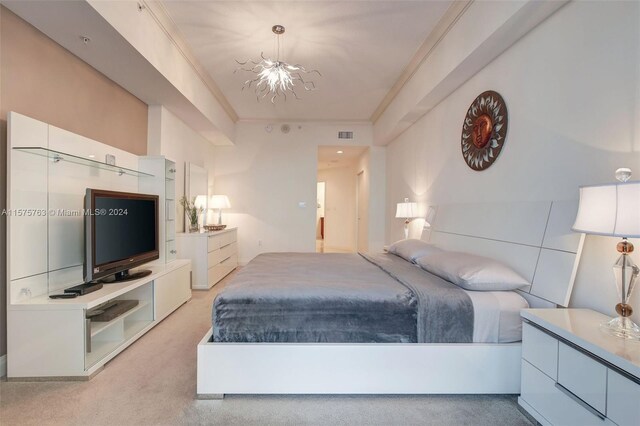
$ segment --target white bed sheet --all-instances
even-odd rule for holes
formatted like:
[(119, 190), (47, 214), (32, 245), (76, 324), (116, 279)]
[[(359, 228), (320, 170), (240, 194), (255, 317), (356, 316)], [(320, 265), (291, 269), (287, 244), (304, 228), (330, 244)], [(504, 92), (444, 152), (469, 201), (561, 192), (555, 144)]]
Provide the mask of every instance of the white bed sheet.
[(520, 315), (520, 310), (528, 308), (529, 306), (526, 300), (516, 292), (510, 291), (465, 291), (471, 298), (474, 310), (474, 320), (473, 343), (507, 343), (520, 341), (522, 337), (522, 321)]

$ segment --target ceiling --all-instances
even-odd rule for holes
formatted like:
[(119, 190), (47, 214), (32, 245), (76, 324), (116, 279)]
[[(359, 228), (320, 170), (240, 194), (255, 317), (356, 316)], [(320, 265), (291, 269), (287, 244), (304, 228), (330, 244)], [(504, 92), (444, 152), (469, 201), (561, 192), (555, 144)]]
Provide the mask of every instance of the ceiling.
[[(369, 119), (450, 5), (451, 1), (415, 1), (282, 1), (278, 2), (252, 1), (164, 1), (163, 5), (196, 58), (210, 75), (241, 119), (335, 120), (356, 121)], [(277, 23), (287, 28), (281, 39), (281, 59), (291, 63), (303, 64), (308, 70), (317, 69), (323, 76), (312, 78), (317, 87), (316, 91), (298, 93), (302, 100), (289, 99), (285, 102), (277, 101), (274, 105), (266, 98), (258, 102), (252, 89), (242, 91), (243, 84), (252, 74), (242, 72), (234, 73), (238, 66), (236, 61), (257, 60), (262, 52), (267, 56), (274, 56), (275, 37), (270, 28)]]
[[(350, 166), (355, 164), (361, 156), (368, 148), (364, 146), (320, 146), (318, 149), (318, 170), (323, 170)], [(338, 153), (339, 150), (343, 153)]]

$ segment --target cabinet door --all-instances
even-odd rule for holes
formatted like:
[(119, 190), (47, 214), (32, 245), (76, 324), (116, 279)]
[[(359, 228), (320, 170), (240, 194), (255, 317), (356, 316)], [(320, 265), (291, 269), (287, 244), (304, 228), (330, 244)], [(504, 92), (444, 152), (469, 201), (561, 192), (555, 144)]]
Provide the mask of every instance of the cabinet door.
[(190, 266), (186, 265), (159, 278), (154, 281), (155, 305), (155, 320), (161, 320), (178, 307), (189, 299), (191, 295), (190, 286)]

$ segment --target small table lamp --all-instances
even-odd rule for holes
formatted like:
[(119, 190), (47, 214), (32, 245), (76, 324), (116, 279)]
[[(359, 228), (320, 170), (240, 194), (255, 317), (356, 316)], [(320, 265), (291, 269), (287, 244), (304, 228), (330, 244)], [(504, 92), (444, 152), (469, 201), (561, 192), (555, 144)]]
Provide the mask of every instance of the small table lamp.
[(405, 239), (409, 238), (408, 237), (408, 225), (412, 219), (418, 217), (418, 208), (417, 203), (413, 202), (409, 202), (409, 198), (405, 198), (403, 202), (397, 204), (396, 214), (395, 217), (398, 218), (405, 218), (405, 224), (404, 229)]
[(600, 325), (605, 331), (616, 336), (629, 339), (640, 339), (640, 328), (630, 318), (633, 312), (632, 308), (628, 303), (635, 286), (640, 270), (635, 264), (629, 255), (634, 249), (633, 244), (627, 241), (627, 237), (640, 237), (640, 181), (628, 182), (632, 172), (628, 169), (617, 169), (616, 174), (619, 183), (581, 187), (579, 207), (576, 219), (572, 228), (574, 231), (597, 235), (622, 237), (622, 241), (617, 244), (617, 249), (621, 254), (613, 267), (620, 302), (616, 306), (617, 317), (608, 322)]
[(222, 213), (222, 209), (227, 209), (231, 207), (228, 197), (225, 195), (214, 195), (210, 197), (209, 209), (218, 209), (218, 225), (222, 224), (221, 218)]

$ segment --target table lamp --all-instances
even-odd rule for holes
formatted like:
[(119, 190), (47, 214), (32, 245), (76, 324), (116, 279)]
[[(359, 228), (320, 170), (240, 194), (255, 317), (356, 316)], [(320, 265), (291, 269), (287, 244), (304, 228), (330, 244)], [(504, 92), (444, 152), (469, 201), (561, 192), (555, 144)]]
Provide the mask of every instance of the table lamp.
[(631, 237), (640, 237), (640, 181), (629, 182), (631, 174), (630, 169), (618, 169), (615, 174), (619, 182), (611, 184), (588, 186), (580, 187), (580, 199), (577, 216), (572, 229), (577, 232), (596, 235), (622, 237), (622, 241), (617, 244), (617, 251), (621, 254), (613, 266), (620, 303), (616, 305), (617, 316), (608, 322), (601, 324), (601, 328), (609, 334), (628, 339), (640, 339), (640, 327), (631, 320), (633, 309), (628, 303), (635, 286), (640, 270), (633, 261), (630, 256), (634, 249), (633, 244), (626, 240)]
[(218, 225), (222, 224), (221, 218), (222, 213), (222, 209), (227, 209), (231, 207), (228, 197), (225, 195), (214, 195), (210, 197), (209, 208), (212, 209), (218, 209)]
[(404, 218), (405, 220), (404, 230), (405, 238), (406, 240), (408, 237), (408, 225), (412, 219), (418, 217), (418, 208), (417, 203), (413, 202), (409, 202), (409, 198), (405, 198), (403, 202), (397, 204), (396, 214), (395, 217), (398, 218)]

